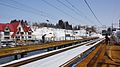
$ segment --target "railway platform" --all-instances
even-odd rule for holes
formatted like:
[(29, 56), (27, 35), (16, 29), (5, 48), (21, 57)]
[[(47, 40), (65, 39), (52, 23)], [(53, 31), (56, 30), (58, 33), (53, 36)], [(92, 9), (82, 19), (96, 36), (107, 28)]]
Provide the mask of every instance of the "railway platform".
[(86, 58), (76, 65), (76, 67), (120, 67), (120, 45), (112, 44), (111, 43), (106, 45), (105, 43), (101, 43), (103, 44), (99, 44), (101, 45), (99, 46), (86, 57)]

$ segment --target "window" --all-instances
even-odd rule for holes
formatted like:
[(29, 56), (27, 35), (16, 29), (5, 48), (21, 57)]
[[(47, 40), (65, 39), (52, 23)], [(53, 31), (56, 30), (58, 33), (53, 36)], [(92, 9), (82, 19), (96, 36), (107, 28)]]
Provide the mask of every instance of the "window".
[(31, 36), (28, 36), (28, 38), (31, 38)]
[(10, 31), (8, 27), (6, 27), (4, 31), (4, 35), (10, 35)]
[(65, 34), (66, 37), (70, 37), (70, 34)]
[(21, 39), (17, 39), (15, 40), (19, 40)]
[(31, 32), (28, 32), (28, 35), (31, 35)]
[(20, 40), (20, 36), (16, 36), (16, 40)]
[(4, 37), (4, 39), (10, 39), (10, 37)]
[(10, 32), (4, 32), (4, 35), (10, 35)]
[(24, 33), (25, 32), (21, 32), (22, 36)]
[(6, 30), (9, 30), (7, 27)]
[(8, 27), (6, 27), (4, 31), (5, 32), (9, 32), (10, 31)]
[(48, 33), (51, 34), (53, 33)]
[(79, 32), (75, 32), (72, 34), (77, 34)]
[(24, 36), (22, 36), (22, 39), (24, 39)]
[(19, 37), (21, 36), (16, 36), (17, 39), (21, 38)]
[(19, 26), (19, 31), (21, 31), (21, 28)]
[(16, 33), (19, 34), (19, 32)]

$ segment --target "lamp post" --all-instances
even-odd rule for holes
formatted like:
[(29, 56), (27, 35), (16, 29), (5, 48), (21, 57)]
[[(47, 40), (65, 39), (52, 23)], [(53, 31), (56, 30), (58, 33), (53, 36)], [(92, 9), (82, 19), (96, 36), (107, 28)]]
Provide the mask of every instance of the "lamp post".
[(25, 32), (25, 45), (27, 45), (27, 39), (28, 35), (27, 37), (27, 32)]
[(1, 43), (1, 31), (0, 34), (0, 48), (2, 46)]
[(85, 34), (85, 37), (87, 37), (87, 26), (85, 26), (85, 32), (86, 30)]
[(16, 47), (17, 45), (17, 43), (16, 36), (14, 37), (15, 45)]
[(66, 22), (65, 24), (65, 41), (66, 39)]

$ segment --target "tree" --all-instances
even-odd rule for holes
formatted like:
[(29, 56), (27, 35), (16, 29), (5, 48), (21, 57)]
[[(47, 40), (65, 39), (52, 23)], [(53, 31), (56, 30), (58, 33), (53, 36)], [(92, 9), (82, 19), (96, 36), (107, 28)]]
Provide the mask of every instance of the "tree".
[(65, 29), (65, 26), (63, 21), (61, 19), (60, 21), (59, 19), (58, 24), (61, 29)]
[(91, 28), (91, 32), (97, 32), (96, 29), (96, 27), (92, 26)]
[(15, 20), (11, 20), (10, 24), (11, 23), (17, 22), (16, 18)]

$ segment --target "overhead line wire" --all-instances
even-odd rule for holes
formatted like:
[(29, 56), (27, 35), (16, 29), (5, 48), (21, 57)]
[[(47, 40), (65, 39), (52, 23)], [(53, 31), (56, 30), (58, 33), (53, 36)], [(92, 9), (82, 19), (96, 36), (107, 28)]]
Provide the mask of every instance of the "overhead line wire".
[(97, 22), (103, 26), (102, 24), (93, 11), (90, 6), (86, 0), (84, 0), (84, 1), (90, 10), (97, 21)]
[[(43, 15), (42, 14), (31, 11), (20, 8), (14, 6), (13, 7), (11, 3), (9, 3), (5, 4), (0, 2), (0, 5), (12, 8), (23, 11), (24, 12), (28, 12), (33, 14), (39, 16), (50, 18), (50, 17)], [(51, 19), (53, 19), (52, 17)]]
[(59, 0), (57, 0), (58, 2), (65, 6), (69, 9), (76, 13), (76, 14), (80, 14), (78, 13), (73, 9), (68, 6), (61, 1)]
[[(14, 0), (10, 0), (21, 5), (22, 6), (30, 8), (38, 12), (39, 14), (39, 12), (49, 15), (49, 14), (40, 10), (37, 9), (32, 7), (19, 2)], [(54, 19), (55, 19), (57, 18), (53, 18), (53, 16), (50, 17)], [(41, 15), (43, 15), (42, 13)], [(47, 16), (49, 17), (51, 16)]]
[[(67, 0), (65, 0), (67, 3), (77, 11), (79, 12), (78, 15), (80, 15), (80, 17), (82, 13), (83, 15), (84, 13), (81, 11), (71, 3)], [(86, 19), (91, 23), (93, 23), (93, 21), (89, 19), (85, 14), (84, 16), (85, 20)], [(80, 13), (81, 13), (81, 14), (80, 14)]]
[(75, 19), (79, 21), (82, 21), (72, 16), (58, 8), (45, 0), (42, 0), (43, 2), (47, 4), (61, 12), (68, 16), (70, 16), (70, 17)]

